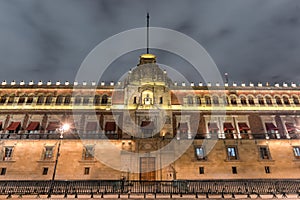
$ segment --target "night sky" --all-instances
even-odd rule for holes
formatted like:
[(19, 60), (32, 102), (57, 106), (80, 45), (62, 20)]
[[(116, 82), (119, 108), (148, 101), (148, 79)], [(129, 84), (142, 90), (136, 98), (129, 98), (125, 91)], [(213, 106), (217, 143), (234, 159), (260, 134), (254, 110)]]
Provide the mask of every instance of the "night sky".
[[(135, 0), (0, 0), (0, 63), (1, 69), (0, 80), (27, 80), (42, 80), (47, 81), (66, 80), (73, 81), (82, 62), (89, 52), (102, 41), (115, 34), (130, 29), (142, 27), (146, 25), (145, 13), (150, 12), (150, 26), (167, 28), (182, 32), (200, 43), (215, 61), (221, 74), (228, 73), (230, 81), (243, 82), (292, 82), (300, 83), (300, 0), (187, 0), (183, 1), (169, 0), (155, 0), (151, 1)], [(112, 64), (101, 79), (107, 81), (116, 80), (139, 62), (137, 57), (145, 50), (137, 50), (121, 57)], [(196, 82), (201, 79), (195, 75), (188, 62), (171, 53), (159, 50), (150, 50), (158, 57), (157, 62), (170, 66), (179, 71), (189, 80)]]

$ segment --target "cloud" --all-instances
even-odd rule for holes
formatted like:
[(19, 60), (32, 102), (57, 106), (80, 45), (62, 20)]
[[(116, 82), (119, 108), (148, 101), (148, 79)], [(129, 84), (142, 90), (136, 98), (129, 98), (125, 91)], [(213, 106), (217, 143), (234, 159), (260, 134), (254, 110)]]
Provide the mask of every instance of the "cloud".
[[(112, 0), (93, 0), (89, 1), (77, 0), (26, 0), (11, 0), (9, 1), (0, 1), (0, 65), (2, 70), (0, 79), (13, 80), (73, 80), (80, 65), (84, 58), (98, 43), (115, 34), (130, 29), (144, 26), (146, 12), (150, 12), (152, 26), (165, 27), (180, 31), (193, 38), (203, 45), (218, 65), (221, 73), (228, 72), (231, 81), (260, 82), (299, 81), (300, 25), (300, 2), (296, 0), (250, 0), (246, 1), (232, 0), (223, 1), (209, 0), (195, 1), (191, 0), (183, 1), (173, 1), (161, 0), (148, 1), (126, 0), (122, 1)], [(195, 76), (188, 63), (173, 55), (156, 50), (159, 61), (180, 71), (191, 81), (197, 82), (200, 78)], [(138, 62), (139, 51), (120, 58), (110, 68), (122, 67), (118, 74), (115, 70), (108, 70), (106, 76), (108, 80), (116, 79)]]

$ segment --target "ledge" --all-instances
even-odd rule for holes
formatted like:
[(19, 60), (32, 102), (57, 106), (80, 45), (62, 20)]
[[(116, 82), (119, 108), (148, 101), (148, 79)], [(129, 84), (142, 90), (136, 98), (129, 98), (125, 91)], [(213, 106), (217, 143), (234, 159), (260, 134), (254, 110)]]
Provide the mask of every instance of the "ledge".
[(79, 160), (78, 162), (82, 164), (94, 164), (98, 161), (96, 160)]
[(16, 160), (1, 160), (0, 163), (12, 163), (16, 162)]
[(36, 162), (41, 163), (54, 163), (56, 161), (52, 160), (39, 160)]

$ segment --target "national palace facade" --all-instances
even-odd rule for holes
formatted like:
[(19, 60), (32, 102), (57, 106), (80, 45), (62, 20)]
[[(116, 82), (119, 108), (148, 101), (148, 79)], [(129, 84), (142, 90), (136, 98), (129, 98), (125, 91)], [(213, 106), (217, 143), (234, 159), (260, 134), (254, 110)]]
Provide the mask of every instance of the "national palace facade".
[[(295, 84), (277, 84), (273, 86), (266, 84), (215, 84), (189, 83), (175, 84), (156, 63), (156, 57), (151, 54), (145, 54), (140, 57), (140, 62), (128, 75), (124, 80), (116, 83), (92, 82), (75, 83), (64, 82), (1, 82), (0, 91), (0, 180), (51, 180), (55, 171), (55, 180), (119, 180), (123, 177), (127, 180), (148, 180), (153, 181), (235, 179), (300, 179), (300, 93), (299, 86)], [(187, 141), (190, 145), (177, 157), (178, 147)], [(108, 143), (119, 149), (119, 153), (111, 153), (105, 148)], [(66, 130), (61, 129), (66, 123), (70, 127)], [(113, 167), (106, 163), (114, 162)], [(164, 162), (172, 157), (171, 162)], [(101, 159), (106, 156), (105, 163)]]

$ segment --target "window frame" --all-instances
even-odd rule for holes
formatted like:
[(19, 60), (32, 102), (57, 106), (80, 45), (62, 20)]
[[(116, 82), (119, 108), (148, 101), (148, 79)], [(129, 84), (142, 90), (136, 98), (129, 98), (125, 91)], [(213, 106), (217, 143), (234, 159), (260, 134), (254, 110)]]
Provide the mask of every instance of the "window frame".
[[(230, 161), (234, 161), (239, 160), (238, 150), (237, 146), (233, 146), (231, 145), (232, 146), (227, 146), (226, 148), (227, 160)], [(232, 149), (234, 153), (234, 155), (229, 155), (233, 152), (228, 150), (231, 149)]]
[(5, 176), (7, 171), (7, 168), (6, 167), (2, 167), (0, 172), (0, 176)]
[[(13, 146), (5, 146), (4, 149), (4, 154), (2, 160), (4, 161), (8, 161), (12, 160), (14, 148)], [(9, 149), (9, 151), (6, 150)]]
[[(259, 154), (259, 159), (262, 160), (272, 160), (272, 159), (269, 147), (267, 146), (265, 146), (261, 145), (263, 146), (258, 146)], [(262, 149), (266, 149), (266, 151), (264, 152), (262, 152)]]
[(84, 175), (89, 175), (90, 173), (90, 167), (84, 167)]
[(204, 166), (200, 166), (199, 169), (199, 174), (205, 174), (205, 170)]
[(42, 175), (48, 175), (49, 169), (48, 167), (43, 167), (43, 170)]
[[(53, 160), (54, 150), (54, 146), (46, 146), (45, 145), (43, 154), (42, 156), (43, 160)], [(49, 150), (50, 148), (51, 150), (51, 151)]]
[(94, 145), (85, 145), (83, 148), (82, 160), (86, 161), (90, 160), (94, 160), (94, 151), (95, 153)]
[(293, 150), (294, 156), (296, 159), (300, 159), (300, 147), (298, 146), (293, 146)]
[[(196, 160), (199, 161), (206, 161), (207, 160), (207, 156), (205, 154), (205, 148), (200, 146), (195, 146), (194, 148), (194, 152)], [(202, 156), (199, 154), (198, 156), (198, 149), (202, 151)]]

